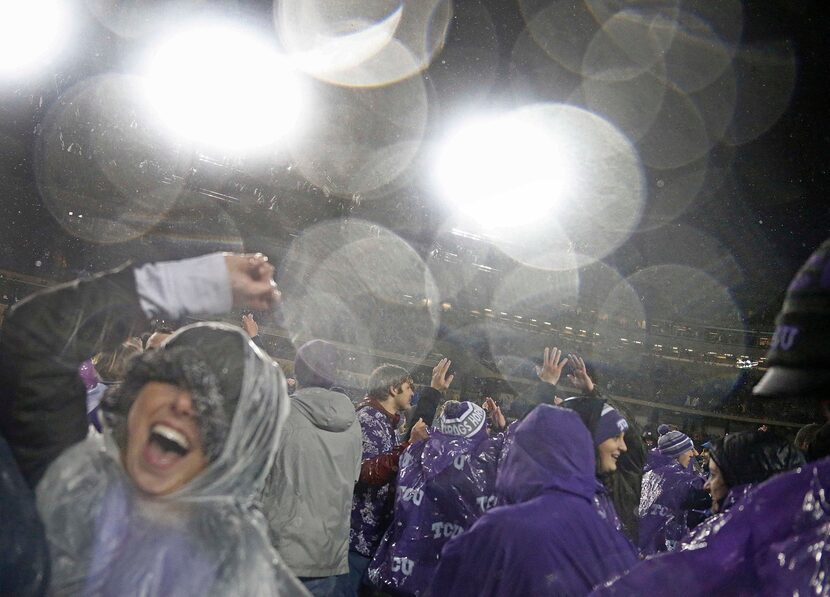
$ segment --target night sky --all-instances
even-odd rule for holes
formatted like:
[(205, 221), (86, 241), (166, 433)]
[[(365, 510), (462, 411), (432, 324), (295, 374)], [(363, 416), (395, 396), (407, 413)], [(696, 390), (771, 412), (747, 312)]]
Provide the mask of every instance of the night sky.
[[(422, 143), (404, 171), (392, 183), (370, 193), (357, 193), (334, 180), (330, 185), (303, 175), (293, 156), (232, 159), (216, 151), (190, 156), (179, 196), (159, 219), (123, 243), (115, 230), (103, 244), (69, 234), (44, 206), (36, 153), (48, 143), (49, 114), (83, 82), (100, 75), (129, 72), (145, 40), (120, 37), (97, 21), (80, 1), (74, 9), (79, 18), (73, 40), (57, 62), (27, 80), (0, 83), (0, 267), (32, 275), (62, 278), (115, 265), (129, 258), (138, 261), (192, 255), (215, 249), (263, 250), (279, 258), (304, 228), (332, 218), (357, 217), (379, 223), (410, 243), (423, 259), (431, 252), (449, 213), (428, 184), (430, 144), (470, 107), (491, 109), (535, 101), (578, 103), (573, 94), (581, 78), (534, 54), (527, 51), (527, 20), (550, 3), (494, 1), (456, 3), (443, 46), (420, 76), (428, 103)], [(639, 229), (603, 260), (625, 277), (652, 266), (671, 263), (693, 266), (713, 276), (730, 291), (751, 326), (768, 328), (779, 306), (784, 287), (802, 261), (829, 235), (830, 213), (824, 196), (827, 186), (826, 65), (822, 51), (827, 35), (824, 3), (765, 0), (742, 3), (740, 45), (777, 48), (778, 55), (793, 56), (791, 94), (782, 115), (759, 137), (741, 144), (717, 143), (707, 153), (709, 168), (699, 190), (667, 213), (661, 197), (678, 169), (665, 178), (656, 168), (643, 168), (648, 195)], [(203, 3), (273, 35), (270, 2)], [(407, 101), (407, 92), (383, 96), (384, 88), (358, 91), (317, 81), (308, 84), (335, 106), (349, 93), (360, 93), (365, 105)], [(391, 131), (414, 126), (402, 110), (398, 118), (362, 125), (359, 117), (351, 122), (350, 138), (392, 139)], [(763, 84), (748, 97), (738, 96), (734, 114), (735, 122), (766, 104)], [(119, 159), (141, 163), (144, 157), (126, 151)], [(682, 2), (689, 15), (706, 2)], [(158, 177), (164, 177), (170, 162), (159, 158)], [(100, 90), (96, 100), (117, 102), (120, 90), (107, 99)], [(56, 181), (78, 189), (90, 181)], [(206, 80), (204, 94), (223, 83)], [(96, 190), (99, 198), (113, 191), (103, 187)], [(390, 86), (400, 90), (409, 83), (402, 81)], [(125, 206), (131, 195), (121, 187)], [(335, 118), (325, 124), (332, 127), (342, 124)], [(152, 163), (137, 174), (145, 177)], [(118, 133), (109, 138), (118, 147)], [(684, 122), (670, 123), (681, 131)], [(781, 93), (769, 88), (770, 98)]]

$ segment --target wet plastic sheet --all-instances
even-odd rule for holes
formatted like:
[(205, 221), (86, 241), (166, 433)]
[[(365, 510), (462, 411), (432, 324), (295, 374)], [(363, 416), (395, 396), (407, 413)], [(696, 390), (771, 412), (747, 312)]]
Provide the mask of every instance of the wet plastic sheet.
[(483, 439), (457, 437), (433, 431), (429, 439), (410, 446), (401, 457), (394, 511), (394, 518), (382, 541), (368, 570), (370, 580), (385, 591), (400, 595), (420, 595), (428, 589), (445, 543), (471, 526), (479, 517), (496, 504), (495, 487), (497, 468), (505, 446), (505, 434)]
[(649, 470), (643, 477), (640, 503), (638, 513), (640, 518), (639, 531), (639, 547), (644, 556), (676, 549), (681, 539), (686, 535), (688, 511), (684, 507), (691, 490), (702, 488), (705, 481), (702, 476), (682, 467), (674, 459), (671, 463)]
[(645, 560), (615, 582), (593, 593), (597, 595), (634, 595), (661, 594), (668, 587), (681, 587), (685, 597), (716, 595), (830, 595), (830, 502), (827, 495), (830, 490), (830, 457), (789, 472), (780, 474), (759, 485), (725, 513), (720, 522), (695, 549), (665, 554)]
[(708, 539), (712, 534), (717, 532), (724, 523), (728, 510), (743, 500), (757, 484), (747, 484), (732, 488), (724, 499), (721, 512), (710, 516), (704, 521), (693, 529), (684, 537), (677, 549), (683, 550), (696, 549), (705, 546)]
[(137, 490), (122, 468), (119, 448), (108, 430), (102, 436), (91, 436), (63, 453), (50, 467), (37, 488), (37, 506), (45, 525), (52, 559), (52, 593), (60, 595), (159, 595), (278, 595), (307, 594), (293, 575), (283, 565), (267, 539), (267, 523), (254, 504), (270, 468), (289, 405), (284, 377), (268, 356), (258, 350), (237, 327), (218, 326), (239, 333), (245, 347), (244, 370), (240, 396), (226, 440), (217, 459), (180, 491), (161, 498), (148, 498)]

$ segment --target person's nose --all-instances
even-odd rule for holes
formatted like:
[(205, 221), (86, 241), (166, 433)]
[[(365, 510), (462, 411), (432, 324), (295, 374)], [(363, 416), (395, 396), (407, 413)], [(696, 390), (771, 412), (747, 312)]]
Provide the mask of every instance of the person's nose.
[(171, 406), (175, 414), (182, 416), (191, 416), (194, 414), (193, 405), (193, 401), (191, 392), (181, 388), (176, 394), (173, 399)]

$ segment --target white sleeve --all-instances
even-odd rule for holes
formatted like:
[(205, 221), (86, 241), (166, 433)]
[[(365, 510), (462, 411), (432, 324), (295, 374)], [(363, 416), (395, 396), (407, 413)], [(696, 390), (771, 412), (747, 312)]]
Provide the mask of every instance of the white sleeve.
[(194, 258), (175, 261), (152, 263), (136, 268), (134, 274), (141, 307), (149, 319), (162, 316), (174, 319), (190, 314), (219, 314), (228, 312), (232, 307), (232, 294), (230, 280), (223, 254), (218, 252)]

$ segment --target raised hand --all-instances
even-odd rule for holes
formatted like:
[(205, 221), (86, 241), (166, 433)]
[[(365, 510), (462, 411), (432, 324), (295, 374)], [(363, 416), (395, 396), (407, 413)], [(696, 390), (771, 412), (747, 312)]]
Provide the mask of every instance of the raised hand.
[(543, 365), (535, 367), (537, 374), (540, 380), (551, 385), (556, 385), (560, 378), (563, 370), (569, 361), (567, 357), (560, 361), (563, 352), (555, 347), (553, 348), (545, 348), (543, 356)]
[(506, 419), (500, 408), (491, 397), (486, 397), (483, 407), (492, 420), (496, 428), (500, 431), (504, 430), (507, 426)]
[(571, 384), (578, 389), (586, 393), (592, 392), (594, 388), (594, 384), (587, 372), (584, 360), (576, 354), (571, 354), (567, 356), (571, 364), (573, 373), (568, 375), (568, 379)]
[(410, 441), (413, 443), (429, 437), (428, 429), (422, 418), (419, 418), (417, 422), (413, 426), (410, 435)]
[(242, 326), (246, 333), (252, 338), (258, 335), (258, 325), (254, 318), (252, 314), (246, 314), (242, 316)]
[(431, 387), (439, 391), (445, 391), (451, 384), (454, 378), (454, 374), (447, 376), (447, 374), (452, 362), (446, 358), (442, 358), (433, 369), (431, 383)]
[(250, 308), (256, 310), (266, 310), (278, 303), (281, 297), (273, 278), (274, 268), (268, 261), (267, 257), (259, 253), (253, 254), (238, 254), (228, 253), (224, 255), (230, 280), (234, 307), (241, 308)]

